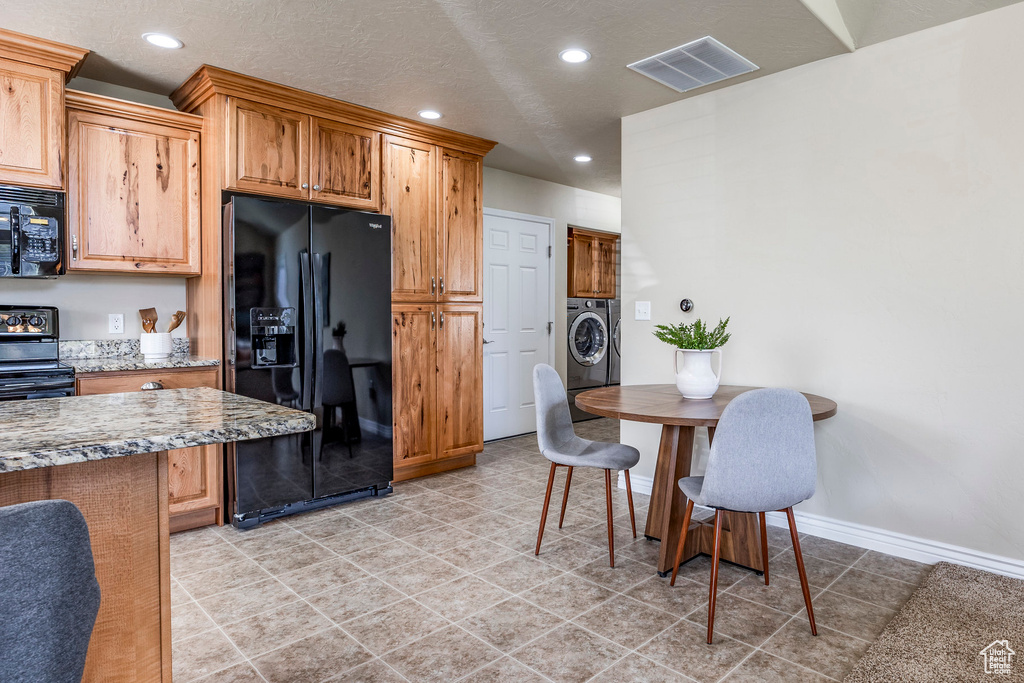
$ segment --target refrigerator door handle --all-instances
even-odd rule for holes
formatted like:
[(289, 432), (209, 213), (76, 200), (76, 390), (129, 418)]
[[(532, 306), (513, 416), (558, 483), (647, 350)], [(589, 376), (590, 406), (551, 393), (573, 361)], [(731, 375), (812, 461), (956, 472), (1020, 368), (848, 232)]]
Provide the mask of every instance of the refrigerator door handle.
[(314, 340), (315, 345), (313, 355), (315, 362), (314, 396), (313, 403), (314, 409), (322, 404), (323, 360), (324, 349), (323, 344), (323, 298), (321, 277), (322, 273), (322, 256), (318, 253), (314, 253), (312, 257), (312, 265)]
[(302, 410), (310, 410), (312, 406), (314, 349), (315, 323), (313, 310), (316, 306), (313, 296), (312, 276), (309, 253), (304, 251), (299, 256), (300, 260), (301, 298), (303, 305), (303, 339), (302, 380)]
[[(324, 412), (322, 404), (323, 370), (323, 357), (324, 353), (323, 342), (323, 313), (322, 270), (323, 262), (321, 254), (315, 252), (312, 257), (312, 268), (314, 337), (315, 343), (313, 356), (315, 364), (315, 377), (313, 385), (313, 412), (317, 420), (317, 424), (312, 433), (312, 457), (314, 461), (314, 473), (316, 469), (316, 463), (322, 458)], [(317, 486), (314, 482), (314, 493)]]

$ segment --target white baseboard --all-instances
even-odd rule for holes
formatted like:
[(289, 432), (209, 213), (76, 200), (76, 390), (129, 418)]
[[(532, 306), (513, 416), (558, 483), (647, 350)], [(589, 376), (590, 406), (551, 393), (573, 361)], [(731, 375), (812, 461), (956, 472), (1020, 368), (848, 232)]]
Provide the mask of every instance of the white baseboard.
[[(999, 574), (1024, 579), (1024, 561), (912, 536), (875, 527), (839, 520), (797, 510), (795, 516), (799, 532), (920, 562), (931, 563), (942, 561), (973, 567)], [(634, 492), (650, 495), (653, 485), (653, 478), (631, 475), (631, 487)], [(768, 524), (788, 529), (785, 514), (770, 511), (767, 515)], [(618, 485), (621, 490), (625, 488), (624, 477), (620, 471)]]
[[(639, 493), (645, 495), (651, 495), (653, 484), (653, 478), (643, 476), (639, 476), (631, 473), (630, 481), (632, 492)], [(620, 471), (618, 477), (618, 488), (625, 489), (624, 473)]]

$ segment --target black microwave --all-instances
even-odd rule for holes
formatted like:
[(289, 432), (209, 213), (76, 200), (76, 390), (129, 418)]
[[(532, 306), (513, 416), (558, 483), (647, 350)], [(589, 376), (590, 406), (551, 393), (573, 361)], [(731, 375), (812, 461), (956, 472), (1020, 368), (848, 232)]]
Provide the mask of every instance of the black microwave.
[(0, 277), (50, 278), (65, 274), (64, 246), (65, 196), (63, 192), (0, 185)]

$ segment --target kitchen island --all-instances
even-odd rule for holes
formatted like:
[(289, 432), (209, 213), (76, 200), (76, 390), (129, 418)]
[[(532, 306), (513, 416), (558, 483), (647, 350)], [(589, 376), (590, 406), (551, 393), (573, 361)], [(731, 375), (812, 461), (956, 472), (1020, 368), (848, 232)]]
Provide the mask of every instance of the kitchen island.
[(65, 499), (77, 504), (88, 524), (97, 577), (101, 592), (101, 604), (89, 648), (83, 681), (171, 681), (171, 665), (167, 450), (310, 431), (314, 426), (313, 415), (206, 387), (71, 397), (0, 403), (0, 506), (49, 499)]

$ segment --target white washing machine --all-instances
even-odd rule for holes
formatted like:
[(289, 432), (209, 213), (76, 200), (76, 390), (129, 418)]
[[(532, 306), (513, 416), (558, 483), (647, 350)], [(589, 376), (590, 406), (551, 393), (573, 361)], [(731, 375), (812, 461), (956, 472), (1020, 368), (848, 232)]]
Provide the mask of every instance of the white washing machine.
[(598, 417), (575, 408), (575, 395), (587, 389), (605, 386), (608, 378), (611, 341), (607, 312), (607, 300), (599, 299), (570, 298), (567, 302), (567, 329), (568, 335), (567, 386), (570, 409), (574, 422)]

